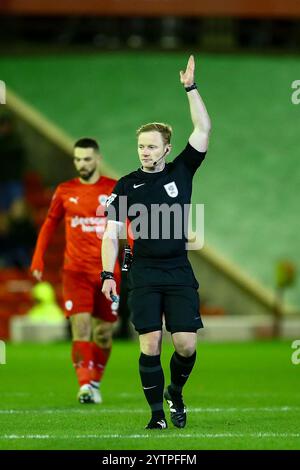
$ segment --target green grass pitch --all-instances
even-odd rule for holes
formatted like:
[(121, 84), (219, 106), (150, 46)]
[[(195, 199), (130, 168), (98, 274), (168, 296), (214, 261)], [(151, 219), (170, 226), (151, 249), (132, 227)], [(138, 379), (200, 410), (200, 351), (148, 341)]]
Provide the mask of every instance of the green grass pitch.
[[(0, 365), (0, 449), (124, 449), (128, 450), (147, 449), (157, 450), (218, 449), (300, 449), (300, 402), (299, 398), (300, 366), (291, 363), (291, 343), (286, 341), (272, 341), (237, 344), (223, 344), (199, 343), (197, 364), (185, 389), (185, 400), (188, 407), (188, 424), (184, 430), (175, 429), (169, 422), (169, 429), (161, 431), (146, 431), (144, 427), (149, 418), (149, 412), (139, 383), (138, 366), (138, 344), (133, 342), (115, 341), (112, 356), (102, 385), (103, 405), (79, 405), (76, 400), (77, 386), (70, 359), (70, 345), (66, 343), (54, 345), (7, 345), (7, 365)], [(167, 382), (169, 378), (168, 364), (172, 351), (172, 345), (165, 341), (162, 358)]]

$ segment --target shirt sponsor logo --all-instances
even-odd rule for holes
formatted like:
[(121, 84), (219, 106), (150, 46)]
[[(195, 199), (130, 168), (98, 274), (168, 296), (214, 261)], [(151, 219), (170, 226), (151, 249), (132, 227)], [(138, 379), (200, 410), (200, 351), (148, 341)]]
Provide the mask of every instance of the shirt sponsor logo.
[(178, 196), (178, 189), (176, 185), (175, 181), (169, 183), (165, 185), (164, 186), (164, 187), (167, 193), (170, 197), (174, 198)]
[(79, 225), (80, 226), (83, 232), (98, 232), (96, 233), (104, 232), (106, 221), (106, 217), (82, 217), (76, 216), (71, 218), (71, 227), (76, 229)]
[(135, 189), (141, 186), (145, 185), (145, 183), (140, 183), (142, 184), (134, 184), (133, 187)]
[(113, 193), (107, 198), (106, 204), (106, 208), (107, 207), (114, 201), (117, 196), (117, 194)]

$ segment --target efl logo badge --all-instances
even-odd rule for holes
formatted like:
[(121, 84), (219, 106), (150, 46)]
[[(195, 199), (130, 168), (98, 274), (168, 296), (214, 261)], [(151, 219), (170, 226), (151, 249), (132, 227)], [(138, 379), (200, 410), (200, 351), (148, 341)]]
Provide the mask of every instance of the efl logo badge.
[(6, 104), (6, 86), (4, 81), (0, 80), (0, 104)]
[(113, 193), (107, 198), (106, 204), (106, 208), (107, 207), (114, 201), (117, 196), (117, 194)]
[(164, 186), (165, 189), (167, 193), (170, 197), (174, 198), (178, 196), (178, 189), (175, 182), (174, 181), (165, 185)]

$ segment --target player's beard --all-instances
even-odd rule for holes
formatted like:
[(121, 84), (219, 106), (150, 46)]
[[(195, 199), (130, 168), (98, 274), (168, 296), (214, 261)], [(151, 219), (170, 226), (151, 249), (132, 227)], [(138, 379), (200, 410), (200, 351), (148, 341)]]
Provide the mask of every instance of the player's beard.
[(79, 170), (79, 174), (80, 178), (84, 180), (85, 181), (90, 181), (88, 180), (92, 177), (96, 170), (96, 166), (95, 168), (90, 171), (91, 172), (81, 173)]

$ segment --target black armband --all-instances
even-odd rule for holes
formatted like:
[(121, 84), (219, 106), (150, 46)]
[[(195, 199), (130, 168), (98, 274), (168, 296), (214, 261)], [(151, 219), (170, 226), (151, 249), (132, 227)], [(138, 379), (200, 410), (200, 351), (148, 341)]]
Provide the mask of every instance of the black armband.
[(191, 91), (195, 89), (197, 89), (197, 87), (196, 83), (193, 83), (191, 86), (185, 87), (185, 91), (187, 92)]
[(100, 276), (102, 283), (106, 280), (110, 279), (114, 280), (114, 274), (112, 272), (106, 271), (102, 271), (100, 275)]

